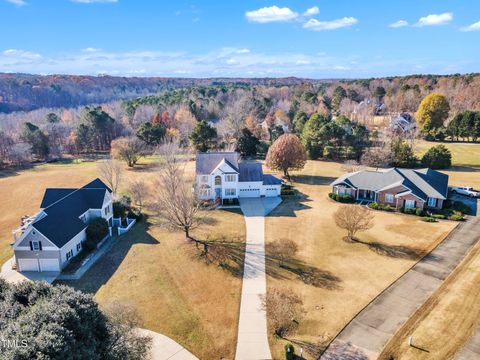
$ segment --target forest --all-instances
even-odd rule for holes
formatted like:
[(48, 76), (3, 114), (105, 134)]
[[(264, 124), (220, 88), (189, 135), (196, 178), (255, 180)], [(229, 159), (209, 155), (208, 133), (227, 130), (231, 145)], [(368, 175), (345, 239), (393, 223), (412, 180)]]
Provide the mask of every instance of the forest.
[[(301, 139), (309, 157), (361, 162), (373, 166), (412, 166), (419, 162), (413, 156), (415, 139), (423, 138), (429, 141), (477, 141), (480, 137), (480, 74), (441, 76), (430, 75), (352, 80), (258, 79), (176, 79), (46, 76), (4, 74), (0, 79), (0, 92), (4, 111), (7, 107), (10, 112), (0, 114), (0, 163), (2, 167), (17, 166), (35, 161), (53, 161), (65, 157), (109, 152), (119, 158), (137, 159), (154, 152), (157, 146), (167, 141), (177, 141), (184, 146), (193, 146), (198, 152), (213, 149), (237, 149), (244, 156), (264, 156), (270, 145), (283, 133), (293, 133)], [(395, 126), (395, 121), (400, 115), (413, 124), (408, 131)], [(15, 107), (36, 110), (24, 111), (11, 111)], [(135, 166), (135, 161), (127, 161), (129, 166)], [(30, 94), (38, 90), (36, 97)]]

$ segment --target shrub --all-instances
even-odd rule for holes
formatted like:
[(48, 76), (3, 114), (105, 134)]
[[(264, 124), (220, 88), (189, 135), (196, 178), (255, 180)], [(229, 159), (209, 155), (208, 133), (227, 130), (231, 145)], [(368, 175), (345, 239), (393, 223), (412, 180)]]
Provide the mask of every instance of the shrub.
[(418, 207), (415, 211), (415, 214), (418, 216), (423, 216), (425, 215), (425, 211), (423, 209), (419, 208)]
[(338, 202), (345, 203), (353, 203), (355, 202), (355, 198), (354, 197), (350, 195), (346, 195), (331, 193), (329, 193), (329, 197), (334, 200)]
[(424, 216), (423, 218), (422, 216), (422, 220), (426, 222), (437, 222), (438, 220), (436, 218), (428, 216)]
[(368, 204), (368, 207), (372, 209), (376, 209), (375, 210), (379, 208), (380, 205), (376, 202), (370, 202), (372, 203)]
[(454, 201), (452, 205), (452, 207), (455, 211), (460, 212), (463, 214), (470, 214), (471, 209), (470, 208), (469, 206), (460, 201)]
[(127, 216), (128, 218), (133, 219), (134, 219), (139, 222), (143, 219), (143, 214), (136, 208), (132, 208), (128, 211)]
[(94, 218), (88, 225), (86, 231), (87, 240), (84, 243), (84, 247), (88, 250), (93, 250), (97, 246), (98, 242), (105, 238), (109, 233), (109, 227), (107, 221), (103, 218)]
[(285, 356), (286, 360), (291, 360), (295, 359), (294, 346), (291, 344), (289, 343), (285, 345)]
[(415, 214), (416, 216), (416, 210), (418, 209), (412, 208), (404, 208), (404, 213), (413, 215)]
[(453, 211), (453, 213), (447, 218), (450, 220), (456, 221), (460, 221), (464, 220), (463, 215), (461, 212), (457, 211)]
[(445, 215), (441, 214), (433, 214), (432, 217), (436, 219), (445, 219), (446, 217)]
[(126, 209), (125, 205), (120, 202), (116, 201), (117, 202), (113, 202), (113, 216), (116, 218), (123, 218), (125, 214), (126, 210)]
[(405, 213), (405, 208), (404, 207), (400, 207), (399, 210), (401, 213)]

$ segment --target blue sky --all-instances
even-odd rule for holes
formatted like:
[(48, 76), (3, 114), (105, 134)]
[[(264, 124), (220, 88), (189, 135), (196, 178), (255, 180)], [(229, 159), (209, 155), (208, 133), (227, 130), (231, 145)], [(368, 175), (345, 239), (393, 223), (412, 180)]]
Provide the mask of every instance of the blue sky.
[(206, 1), (88, 0), (0, 0), (0, 72), (22, 72), (42, 74), (63, 73), (96, 75), (100, 73), (131, 76), (232, 77), (294, 76), (316, 78), (346, 78), (429, 73), (442, 74), (480, 72), (480, 1), (468, 0), (382, 0), (257, 1), (241, 0)]

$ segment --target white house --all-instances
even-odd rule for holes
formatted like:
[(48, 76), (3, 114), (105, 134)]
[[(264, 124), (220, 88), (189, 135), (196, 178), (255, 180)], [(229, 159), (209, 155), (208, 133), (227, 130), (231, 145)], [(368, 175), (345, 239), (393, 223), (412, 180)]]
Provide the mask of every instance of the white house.
[(86, 237), (86, 229), (90, 220), (100, 217), (106, 218), (111, 227), (113, 214), (111, 191), (101, 180), (97, 179), (79, 189), (52, 188), (46, 189), (41, 205), (41, 211), (31, 218), (24, 219), (21, 227), (13, 232), (14, 236), (13, 251), (18, 271), (61, 271), (82, 249), (82, 245)]
[(238, 153), (234, 152), (211, 152), (205, 153), (197, 154), (196, 161), (196, 190), (200, 199), (207, 200), (223, 201), (225, 199), (234, 199), (242, 197), (268, 197), (279, 196), (281, 187), (283, 181), (275, 176), (268, 174), (263, 174), (262, 164), (257, 162), (240, 162), (240, 157)]

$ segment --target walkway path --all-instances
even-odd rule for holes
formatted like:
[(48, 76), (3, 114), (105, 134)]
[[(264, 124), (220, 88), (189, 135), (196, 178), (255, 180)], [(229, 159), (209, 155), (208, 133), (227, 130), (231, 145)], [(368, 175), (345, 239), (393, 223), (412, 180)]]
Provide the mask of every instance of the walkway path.
[(465, 256), (478, 239), (478, 229), (480, 225), (480, 217), (470, 217), (467, 222), (462, 223), (428, 255), (419, 262), (376, 298), (366, 307), (343, 329), (326, 350), (321, 359), (328, 360), (348, 358), (363, 359), (376, 359), (388, 341), (405, 322), (428, 298), (441, 284), (444, 280)]
[(246, 223), (246, 247), (239, 324), (236, 354), (235, 358), (238, 360), (254, 360), (272, 359), (268, 342), (266, 312), (262, 310), (261, 301), (261, 296), (266, 295), (265, 254), (265, 241), (264, 237), (265, 221), (265, 216), (277, 206), (281, 203), (281, 198), (250, 198), (240, 200), (241, 208), (244, 214)]
[(152, 338), (152, 347), (150, 353), (150, 358), (153, 360), (198, 360), (198, 358), (193, 355), (180, 345), (170, 338), (164, 335), (145, 329), (138, 329), (141, 335), (145, 335)]

